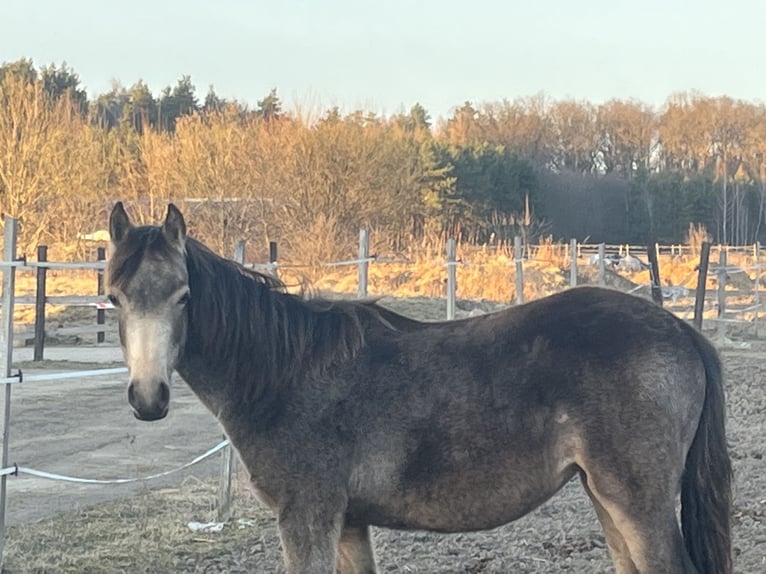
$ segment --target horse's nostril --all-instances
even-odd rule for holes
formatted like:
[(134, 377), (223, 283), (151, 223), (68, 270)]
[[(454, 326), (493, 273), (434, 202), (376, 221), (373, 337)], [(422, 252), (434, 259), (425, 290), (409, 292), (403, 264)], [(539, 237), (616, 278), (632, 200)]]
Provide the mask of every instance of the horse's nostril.
[(139, 407), (138, 406), (136, 401), (135, 388), (133, 384), (131, 383), (128, 387), (128, 401), (131, 406), (135, 408)]
[(169, 403), (170, 391), (169, 386), (166, 382), (161, 382), (159, 386), (159, 403), (162, 405), (166, 405)]

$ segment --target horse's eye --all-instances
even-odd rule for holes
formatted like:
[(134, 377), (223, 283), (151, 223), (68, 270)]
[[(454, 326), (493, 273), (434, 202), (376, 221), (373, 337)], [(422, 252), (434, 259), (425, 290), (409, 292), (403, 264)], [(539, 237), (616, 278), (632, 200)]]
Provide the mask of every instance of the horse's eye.
[(120, 306), (119, 301), (115, 295), (110, 294), (107, 296), (107, 300), (115, 307), (119, 307)]
[(190, 300), (190, 293), (186, 292), (178, 299), (177, 303), (182, 306), (186, 305)]

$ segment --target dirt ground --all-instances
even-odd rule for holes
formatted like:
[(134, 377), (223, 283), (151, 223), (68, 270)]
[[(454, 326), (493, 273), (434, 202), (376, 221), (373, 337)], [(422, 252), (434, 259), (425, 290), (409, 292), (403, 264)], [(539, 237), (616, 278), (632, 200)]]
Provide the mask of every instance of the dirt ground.
[[(189, 521), (214, 521), (220, 457), (216, 455), (202, 464), (162, 480), (122, 486), (74, 485), (25, 476), (8, 478), (8, 529), (5, 572), (281, 572), (281, 557), (273, 517), (255, 502), (243, 483), (236, 483), (233, 516), (219, 533), (194, 532), (188, 526)], [(21, 384), (13, 388), (10, 460), (24, 466), (83, 477), (106, 478), (141, 476), (170, 469), (187, 462), (221, 440), (221, 432), (215, 420), (180, 381), (174, 382), (171, 413), (165, 420), (149, 424), (136, 421), (127, 408), (124, 380), (120, 377)], [(381, 573), (613, 572), (602, 534), (589, 501), (575, 480), (544, 505), (513, 524), (487, 532), (449, 535), (374, 530), (374, 539)], [(752, 350), (723, 350), (727, 373), (728, 433), (735, 470), (734, 543), (736, 573), (766, 572), (766, 389), (766, 353)], [(117, 349), (51, 349), (45, 351), (52, 360), (45, 369), (83, 368), (83, 362), (109, 363), (121, 359)], [(423, 300), (401, 302), (406, 313), (427, 318), (443, 317), (443, 303)], [(16, 356), (28, 375), (27, 349), (16, 349)], [(476, 312), (468, 307), (458, 314)], [(67, 365), (62, 358), (79, 361)]]
[[(20, 466), (78, 477), (104, 479), (136, 477), (165, 471), (188, 462), (223, 439), (217, 422), (183, 384), (174, 385), (173, 408), (166, 421), (143, 425), (130, 414), (125, 395), (126, 383), (113, 376), (23, 384), (13, 387), (9, 461)], [(150, 482), (104, 486), (58, 482), (21, 474), (8, 480), (8, 525), (21, 524), (79, 505), (86, 505), (122, 497), (154, 487), (179, 482), (177, 476)], [(218, 470), (219, 462), (214, 458), (193, 469), (197, 476), (207, 476)], [(57, 371), (68, 365), (57, 363)], [(27, 375), (38, 371), (26, 368)]]

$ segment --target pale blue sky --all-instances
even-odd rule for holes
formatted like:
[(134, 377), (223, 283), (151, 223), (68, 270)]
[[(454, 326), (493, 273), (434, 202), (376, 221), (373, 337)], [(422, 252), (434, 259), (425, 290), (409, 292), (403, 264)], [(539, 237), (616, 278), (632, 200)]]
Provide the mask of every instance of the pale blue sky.
[(202, 99), (212, 83), (219, 95), (253, 104), (275, 86), (286, 105), (325, 109), (336, 104), (346, 111), (361, 108), (389, 114), (421, 102), (436, 119), (466, 100), (478, 102), (512, 99), (543, 91), (554, 98), (572, 97), (597, 103), (612, 98), (636, 98), (660, 106), (673, 91), (696, 89), (710, 95), (727, 95), (752, 100), (766, 100), (766, 2), (755, 0), (653, 0), (597, 2), (584, 0), (486, 0), (362, 1), (340, 0), (205, 1), (197, 0), (131, 0), (124, 2), (45, 0), (1, 0), (0, 5), (0, 62), (31, 56), (36, 65), (65, 61), (77, 71), (91, 95), (108, 90), (114, 78), (127, 86), (142, 77), (155, 93), (189, 73)]

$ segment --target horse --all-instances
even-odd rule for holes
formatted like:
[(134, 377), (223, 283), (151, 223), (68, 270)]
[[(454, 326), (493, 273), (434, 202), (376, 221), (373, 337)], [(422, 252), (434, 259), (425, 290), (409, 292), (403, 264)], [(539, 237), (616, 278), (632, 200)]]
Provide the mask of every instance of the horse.
[(121, 345), (129, 375), (126, 397), (135, 417), (145, 422), (162, 419), (169, 412), (171, 377), (175, 371), (219, 421), (246, 468), (257, 495), (276, 515), (285, 570), (290, 574), (370, 574), (376, 572), (377, 559), (370, 538), (370, 527), (450, 533), (491, 529), (516, 520), (547, 501), (570, 480), (578, 476), (596, 511), (617, 573), (732, 573), (730, 522), (732, 470), (726, 440), (722, 364), (714, 347), (696, 328), (646, 299), (605, 288), (578, 287), (490, 314), (455, 321), (420, 322), (386, 309), (373, 299), (341, 300), (289, 293), (281, 281), (219, 256), (189, 235), (182, 213), (172, 202), (159, 225), (134, 225), (119, 201), (109, 216), (111, 254), (106, 274), (107, 296), (117, 310)]

